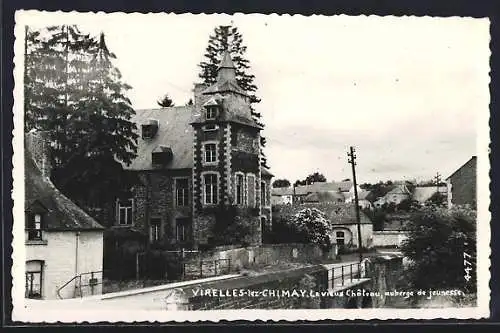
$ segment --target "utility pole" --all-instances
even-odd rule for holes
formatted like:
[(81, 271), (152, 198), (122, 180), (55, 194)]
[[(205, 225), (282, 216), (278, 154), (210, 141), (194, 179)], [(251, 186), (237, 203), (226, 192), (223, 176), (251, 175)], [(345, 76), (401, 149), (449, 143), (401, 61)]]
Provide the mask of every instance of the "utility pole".
[(435, 177), (434, 178), (436, 185), (436, 190), (439, 194), (439, 185), (441, 182), (441, 174), (440, 176), (439, 172), (437, 172)]
[(355, 169), (356, 161), (355, 163), (356, 158), (354, 146), (350, 146), (350, 150), (347, 154), (349, 158), (347, 163), (350, 163), (352, 167), (353, 181), (354, 191), (355, 207), (357, 224), (358, 236), (358, 242), (359, 258), (360, 262), (361, 262), (363, 258), (362, 253), (362, 243), (361, 230), (360, 217), (358, 197), (357, 188), (356, 173)]

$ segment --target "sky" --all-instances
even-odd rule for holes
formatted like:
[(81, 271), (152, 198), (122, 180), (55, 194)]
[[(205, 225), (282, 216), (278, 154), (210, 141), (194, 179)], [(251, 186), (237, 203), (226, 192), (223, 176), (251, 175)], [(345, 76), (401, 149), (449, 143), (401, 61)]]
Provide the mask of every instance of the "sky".
[(122, 73), (124, 81), (132, 86), (129, 96), (135, 109), (158, 107), (156, 102), (167, 92), (178, 106), (186, 103), (192, 96), (193, 82), (200, 82), (198, 64), (202, 61), (209, 36), (217, 25), (234, 24), (241, 32), (261, 102), (255, 107), (262, 115), (265, 128), (262, 134), (267, 138), (266, 154), (271, 171), (277, 178), (286, 178), (293, 182), (317, 171), (324, 174), (329, 181), (352, 178), (347, 152), (350, 146), (356, 147), (358, 183), (386, 180), (416, 179), (421, 180), (430, 179), (439, 172), (444, 179), (485, 146), (485, 141), (477, 142), (478, 134), (488, 130), (489, 78), (489, 21), (485, 19), (459, 18), (348, 16), (233, 15), (118, 14), (34, 13), (24, 17), (32, 27), (71, 22), (90, 34), (105, 33), (109, 49), (117, 55), (116, 65)]

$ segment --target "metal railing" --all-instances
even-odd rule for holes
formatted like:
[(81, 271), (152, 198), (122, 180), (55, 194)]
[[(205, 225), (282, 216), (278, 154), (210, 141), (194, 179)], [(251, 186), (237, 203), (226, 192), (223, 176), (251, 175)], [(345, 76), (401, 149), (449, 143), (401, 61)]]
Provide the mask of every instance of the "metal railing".
[(73, 297), (83, 297), (85, 288), (89, 287), (90, 291), (89, 295), (94, 295), (98, 286), (103, 284), (103, 271), (93, 271), (91, 272), (82, 273), (73, 277), (62, 286), (57, 289), (57, 295), (59, 299), (63, 299), (61, 292), (64, 289), (69, 286), (74, 282), (74, 286)]
[(353, 263), (331, 268), (328, 273), (328, 287), (331, 288), (342, 286), (344, 286), (348, 284), (352, 284), (357, 279), (361, 278), (362, 269), (362, 265), (359, 261), (355, 263)]

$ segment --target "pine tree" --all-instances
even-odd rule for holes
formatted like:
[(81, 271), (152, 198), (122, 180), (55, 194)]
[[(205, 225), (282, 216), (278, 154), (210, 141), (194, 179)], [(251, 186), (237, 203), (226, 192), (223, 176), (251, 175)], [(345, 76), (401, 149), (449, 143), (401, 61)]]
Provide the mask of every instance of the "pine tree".
[(163, 98), (159, 101), (157, 101), (157, 104), (162, 107), (170, 107), (174, 106), (173, 100), (170, 98), (168, 94), (165, 94)]
[[(215, 84), (217, 76), (217, 69), (224, 53), (227, 50), (230, 54), (236, 69), (236, 79), (238, 84), (249, 96), (252, 109), (252, 116), (259, 126), (264, 127), (264, 125), (261, 121), (261, 114), (254, 109), (253, 105), (262, 101), (256, 95), (257, 87), (254, 83), (255, 76), (249, 73), (250, 65), (249, 60), (245, 58), (247, 47), (243, 45), (243, 37), (236, 27), (231, 25), (227, 26), (222, 25), (215, 28), (213, 33), (209, 38), (208, 44), (205, 54), (205, 60), (198, 65), (201, 69), (199, 76), (206, 84)], [(262, 165), (267, 167), (267, 159), (261, 148), (261, 160)], [(261, 147), (265, 147), (266, 143), (266, 138), (261, 136)]]
[(58, 188), (73, 200), (85, 203), (91, 198), (97, 203), (109, 200), (119, 192), (125, 178), (121, 162), (127, 164), (135, 157), (137, 136), (134, 132), (135, 126), (130, 120), (134, 113), (130, 101), (124, 93), (131, 87), (122, 82), (119, 70), (113, 66), (112, 60), (116, 56), (109, 51), (106, 45), (104, 35), (97, 39), (81, 33), (76, 26), (58, 26), (45, 29), (38, 36), (47, 35), (39, 39), (34, 31), (31, 36), (32, 43), (26, 65), (27, 71), (26, 102), (31, 105), (26, 108), (27, 129), (34, 128), (47, 131), (52, 142), (51, 154), (53, 161), (52, 179)]

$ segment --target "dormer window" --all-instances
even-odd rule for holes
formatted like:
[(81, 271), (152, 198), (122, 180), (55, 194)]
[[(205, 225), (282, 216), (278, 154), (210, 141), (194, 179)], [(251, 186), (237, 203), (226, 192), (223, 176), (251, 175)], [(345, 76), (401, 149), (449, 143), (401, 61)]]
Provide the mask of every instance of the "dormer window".
[(172, 161), (173, 155), (172, 149), (170, 147), (162, 146), (157, 146), (152, 152), (152, 164), (156, 166), (160, 166), (165, 165)]
[(218, 107), (216, 106), (208, 106), (206, 110), (206, 119), (209, 120), (215, 120), (217, 116), (218, 112)]
[(28, 227), (28, 240), (42, 240), (42, 215), (40, 214), (34, 214), (29, 222)]
[(158, 130), (159, 124), (157, 120), (151, 119), (145, 124), (141, 124), (141, 135), (143, 139), (150, 139), (154, 138)]

